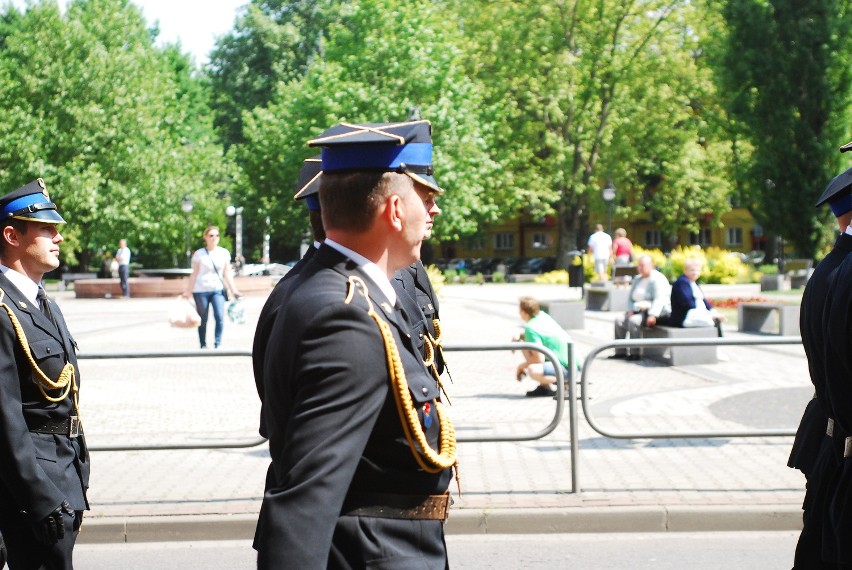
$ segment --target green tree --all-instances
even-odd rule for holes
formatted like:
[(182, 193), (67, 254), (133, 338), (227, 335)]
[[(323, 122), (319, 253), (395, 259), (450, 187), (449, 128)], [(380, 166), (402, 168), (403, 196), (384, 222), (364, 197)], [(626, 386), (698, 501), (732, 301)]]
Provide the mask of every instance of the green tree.
[(183, 195), (190, 195), (195, 202), (193, 234), (197, 233), (205, 218), (215, 222), (224, 218), (217, 194), (225, 191), (231, 173), (214, 138), (211, 120), (187, 59), (172, 48), (157, 49), (138, 8), (126, 0), (75, 0), (62, 15), (54, 1), (43, 0), (18, 13), (10, 6), (5, 13), (0, 68), (0, 186), (10, 189), (41, 175), (70, 225), (63, 229), (66, 263), (86, 265), (102, 248), (112, 249), (120, 237), (127, 237), (148, 264), (169, 265), (183, 258), (184, 221), (180, 206)]
[[(710, 84), (701, 75), (701, 60), (694, 54), (694, 9), (690, 3), (676, 0), (628, 1), (605, 0), (593, 3), (574, 1), (546, 3), (464, 1), (455, 4), (471, 43), (470, 72), (487, 86), (487, 104), (500, 109), (494, 158), (519, 181), (518, 192), (529, 212), (557, 211), (560, 219), (559, 263), (566, 263), (564, 252), (576, 248), (588, 231), (590, 206), (601, 206), (600, 189), (610, 176), (619, 188), (639, 195), (636, 213), (646, 214), (672, 232), (683, 224), (695, 224), (699, 214), (724, 208), (724, 186), (713, 173), (727, 154), (724, 144), (706, 143), (711, 131), (700, 116)], [(643, 201), (641, 192), (652, 188), (654, 199)]]
[(847, 0), (729, 0), (722, 5), (728, 31), (724, 54), (718, 66), (719, 78), (727, 97), (727, 106), (735, 119), (734, 132), (753, 152), (742, 157), (745, 163), (739, 182), (755, 203), (753, 213), (766, 230), (780, 236), (792, 244), (798, 257), (813, 257), (824, 237), (825, 215), (812, 206), (826, 184), (840, 169), (840, 157), (836, 149), (850, 134), (850, 104), (852, 96), (852, 65), (845, 42), (852, 31), (852, 7)]
[(280, 84), (272, 103), (244, 115), (246, 143), (239, 147), (237, 154), (243, 177), (241, 186), (246, 202), (260, 205), (253, 214), (258, 221), (268, 214), (274, 222), (273, 232), (280, 244), (294, 244), (303, 239), (307, 226), (304, 210), (291, 199), (301, 160), (318, 152), (307, 147), (306, 142), (336, 122), (379, 122), (405, 120), (414, 109), (432, 122), (437, 181), (448, 191), (441, 201), (444, 211), (436, 225), (436, 237), (451, 239), (474, 232), (481, 221), (495, 221), (504, 196), (497, 181), (497, 164), (490, 158), (490, 122), (483, 117), (489, 112), (481, 103), (480, 85), (465, 76), (464, 54), (458, 47), (460, 41), (456, 27), (446, 26), (447, 16), (441, 5), (427, 1), (365, 0), (351, 3), (348, 13), (330, 28), (320, 56), (311, 61), (305, 76)]
[(252, 0), (237, 19), (234, 29), (217, 41), (207, 69), (213, 90), (212, 105), (216, 115), (215, 124), (220, 130), (222, 140), (227, 146), (244, 141), (242, 113), (268, 104), (275, 92), (278, 83), (294, 80), (306, 73), (309, 64), (320, 51), (321, 41), (329, 25), (336, 20), (341, 11), (345, 12), (347, 3), (340, 0)]

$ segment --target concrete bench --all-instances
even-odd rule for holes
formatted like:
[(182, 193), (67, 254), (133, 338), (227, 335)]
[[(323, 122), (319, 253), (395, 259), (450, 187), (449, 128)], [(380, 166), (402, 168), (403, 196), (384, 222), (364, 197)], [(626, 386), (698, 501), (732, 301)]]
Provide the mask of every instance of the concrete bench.
[(613, 284), (622, 284), (629, 285), (634, 277), (635, 278), (638, 273), (637, 265), (614, 265), (613, 270)]
[[(718, 362), (717, 346), (674, 346), (672, 347), (647, 347), (642, 349), (643, 357), (654, 359), (673, 366), (678, 366), (702, 364), (714, 364)], [(718, 338), (718, 333), (715, 327), (682, 328), (661, 326), (653, 327), (640, 327), (640, 334), (642, 339), (673, 339)]]
[(792, 289), (804, 288), (812, 272), (813, 260), (809, 259), (790, 259), (784, 265), (784, 275), (789, 281)]
[(584, 329), (584, 306), (582, 301), (552, 300), (548, 301), (540, 301), (540, 308), (547, 313), (564, 329)]
[(609, 284), (605, 286), (591, 285), (586, 290), (586, 309), (592, 311), (627, 311), (629, 298), (629, 288), (623, 287), (614, 287)]
[(76, 281), (86, 279), (93, 279), (97, 278), (97, 274), (93, 272), (88, 272), (72, 273), (63, 273), (61, 277), (60, 284), (60, 290), (65, 290), (69, 284), (73, 283)]
[(761, 291), (786, 291), (801, 288), (805, 286), (813, 270), (813, 261), (810, 259), (791, 259), (784, 263), (784, 273), (764, 275), (761, 278)]
[(742, 332), (756, 332), (768, 334), (778, 334), (784, 336), (798, 336), (800, 332), (799, 325), (800, 305), (796, 304), (772, 303), (739, 303), (738, 308), (738, 330)]

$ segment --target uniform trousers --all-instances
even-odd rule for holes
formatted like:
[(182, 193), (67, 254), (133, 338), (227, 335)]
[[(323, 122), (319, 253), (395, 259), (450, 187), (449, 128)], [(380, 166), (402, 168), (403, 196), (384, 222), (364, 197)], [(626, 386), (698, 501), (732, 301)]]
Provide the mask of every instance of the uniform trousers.
[(8, 559), (7, 563), (9, 570), (73, 570), (72, 553), (77, 537), (84, 511), (75, 511), (74, 517), (64, 512), (62, 516), (65, 529), (65, 536), (53, 545), (45, 545), (37, 541), (29, 521), (22, 515), (2, 510), (0, 514), (0, 528), (6, 544)]

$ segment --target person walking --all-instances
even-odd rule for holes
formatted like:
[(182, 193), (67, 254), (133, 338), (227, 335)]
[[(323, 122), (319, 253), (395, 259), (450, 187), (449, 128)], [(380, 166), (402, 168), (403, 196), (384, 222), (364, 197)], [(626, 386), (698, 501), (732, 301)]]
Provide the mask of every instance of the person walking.
[(597, 224), (595, 228), (596, 231), (589, 237), (587, 245), (587, 250), (593, 257), (595, 271), (598, 277), (599, 281), (604, 282), (608, 281), (608, 273), (607, 269), (612, 255), (612, 240), (608, 233), (604, 233), (602, 224)]
[(116, 253), (115, 258), (118, 264), (118, 273), (123, 297), (127, 298), (130, 297), (129, 286), (129, 267), (131, 256), (131, 251), (127, 246), (127, 242), (124, 238), (119, 241), (119, 247)]
[(192, 271), (182, 297), (189, 299), (192, 295), (202, 322), (198, 328), (200, 348), (207, 348), (206, 333), (210, 307), (212, 308), (215, 321), (214, 348), (220, 348), (224, 326), (224, 306), (230, 295), (239, 298), (241, 295), (234, 282), (231, 269), (231, 256), (227, 249), (219, 246), (220, 232), (218, 226), (208, 226), (203, 235), (206, 245), (193, 253), (192, 260)]
[(623, 228), (617, 228), (615, 231), (615, 237), (612, 243), (612, 253), (614, 260), (614, 265), (624, 266), (625, 265), (629, 265), (632, 261), (632, 255), (633, 245), (630, 239), (627, 238), (627, 231)]
[(376, 567), (445, 569), (448, 565), (443, 525), (449, 503), (447, 490), (456, 460), (454, 430), (438, 399), (440, 390), (409, 335), (410, 322), (390, 281), (396, 271), (415, 263), (430, 222), (429, 195), (441, 192), (431, 175), (431, 137), (427, 120), (389, 124), (337, 125), (309, 144), (323, 147), (320, 197), (326, 239), (298, 275), (283, 284), (282, 298), (268, 341), (263, 373), (265, 418), (272, 461), (272, 485), (264, 494), (254, 543), (260, 569), (287, 568), (311, 569)]
[(46, 294), (41, 284), (43, 275), (59, 266), (60, 244), (64, 241), (56, 226), (65, 222), (50, 199), (44, 181), (40, 178), (0, 198), (0, 371), (0, 473), (0, 532), (5, 540), (9, 569), (71, 570), (73, 550), (85, 510), (89, 508), (86, 493), (89, 482), (90, 462), (80, 418), (79, 401), (80, 376), (76, 356), (76, 347), (60, 309)]

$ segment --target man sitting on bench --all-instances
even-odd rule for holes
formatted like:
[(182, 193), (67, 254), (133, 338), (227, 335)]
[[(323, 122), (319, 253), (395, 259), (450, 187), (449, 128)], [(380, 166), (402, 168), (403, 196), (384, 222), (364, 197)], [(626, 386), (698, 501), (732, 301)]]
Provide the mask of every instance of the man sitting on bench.
[[(629, 310), (622, 316), (616, 319), (614, 323), (614, 332), (616, 340), (628, 337), (635, 339), (640, 336), (639, 331), (641, 326), (654, 327), (659, 317), (670, 313), (670, 303), (671, 287), (665, 276), (656, 269), (650, 256), (646, 254), (639, 257), (637, 264), (637, 275), (632, 282), (628, 297)], [(641, 349), (618, 349), (608, 358), (626, 358), (630, 360), (639, 360), (641, 356)]]

